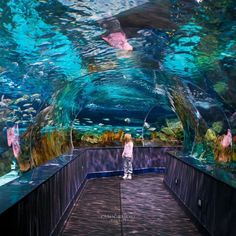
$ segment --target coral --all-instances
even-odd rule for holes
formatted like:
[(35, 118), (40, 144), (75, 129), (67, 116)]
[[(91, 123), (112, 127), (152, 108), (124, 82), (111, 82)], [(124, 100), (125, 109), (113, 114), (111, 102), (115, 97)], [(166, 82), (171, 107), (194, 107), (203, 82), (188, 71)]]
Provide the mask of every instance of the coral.
[(225, 147), (222, 145), (222, 141), (225, 135), (221, 136), (217, 136), (217, 132), (220, 132), (221, 128), (221, 122), (215, 122), (215, 123), (212, 128), (209, 128), (206, 133), (204, 137), (204, 140), (197, 143), (195, 145), (193, 149), (193, 155), (198, 158), (201, 159), (206, 159), (210, 160), (213, 156), (216, 162), (221, 163), (229, 162), (233, 160), (233, 150), (231, 146)]
[(57, 157), (70, 150), (71, 148), (70, 138), (69, 135), (69, 131), (64, 130), (60, 131), (56, 131), (49, 133), (47, 133), (41, 136), (40, 140), (35, 143), (34, 144), (32, 148), (32, 153), (31, 153), (34, 165), (38, 166), (48, 161)]
[(218, 81), (220, 82), (218, 82), (213, 86), (215, 91), (219, 94), (224, 94), (227, 90), (227, 84), (224, 82)]
[(8, 173), (11, 169), (11, 164), (14, 158), (13, 154), (12, 149), (9, 149), (9, 150), (5, 152), (0, 154), (1, 161), (0, 164), (0, 176), (1, 176)]
[(107, 130), (105, 131), (101, 134), (91, 133), (86, 132), (82, 134), (83, 133), (79, 133), (77, 130), (73, 130), (73, 141), (74, 145), (79, 146), (112, 146), (121, 145), (122, 140), (123, 142), (124, 131), (120, 129), (118, 132), (111, 131)]
[(19, 166), (21, 171), (26, 171), (33, 167), (36, 167), (50, 160), (55, 158), (68, 151), (73, 147), (70, 141), (70, 130), (64, 129), (50, 131), (47, 127), (48, 127), (48, 123), (52, 118), (54, 106), (48, 106), (39, 113), (35, 119), (35, 122), (33, 126), (30, 126), (20, 138), (21, 141), (22, 151), (18, 158), (17, 158)]
[(94, 134), (89, 134), (87, 133), (81, 136), (81, 141), (83, 141), (91, 144), (95, 144), (99, 143), (99, 137), (98, 136)]
[(162, 144), (160, 143), (171, 145), (179, 144), (182, 142), (183, 138), (183, 128), (181, 122), (174, 120), (171, 121), (167, 120), (166, 123), (167, 126), (161, 128), (160, 132), (152, 132), (151, 137), (154, 141), (155, 139), (157, 143)]
[(208, 129), (205, 135), (205, 138), (207, 142), (212, 144), (213, 141), (213, 145), (217, 140), (217, 137), (215, 131), (212, 129)]
[(219, 121), (215, 122), (212, 124), (212, 128), (215, 132), (219, 134), (222, 130), (223, 126), (223, 122), (222, 121)]

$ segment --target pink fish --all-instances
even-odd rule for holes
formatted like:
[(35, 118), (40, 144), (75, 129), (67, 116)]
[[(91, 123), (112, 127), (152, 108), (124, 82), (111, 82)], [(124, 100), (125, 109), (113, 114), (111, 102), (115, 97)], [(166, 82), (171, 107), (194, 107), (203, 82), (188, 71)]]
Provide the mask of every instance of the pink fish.
[(222, 147), (226, 148), (232, 145), (232, 135), (230, 129), (228, 129), (226, 136), (225, 134), (222, 141), (221, 142)]
[(21, 151), (20, 147), (19, 134), (19, 128), (17, 123), (15, 126), (14, 124), (14, 126), (7, 129), (7, 136), (8, 146), (12, 146), (14, 156), (17, 158), (18, 158)]
[(102, 36), (102, 39), (109, 43), (112, 47), (117, 48), (123, 50), (132, 51), (133, 49), (133, 47), (128, 43), (125, 33), (121, 32), (113, 32), (115, 33), (111, 33), (107, 36)]

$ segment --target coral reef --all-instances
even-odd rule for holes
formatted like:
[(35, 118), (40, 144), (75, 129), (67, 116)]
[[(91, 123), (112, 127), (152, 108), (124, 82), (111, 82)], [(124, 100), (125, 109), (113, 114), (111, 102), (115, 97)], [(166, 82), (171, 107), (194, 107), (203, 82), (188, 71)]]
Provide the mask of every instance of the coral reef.
[(163, 126), (159, 132), (155, 131), (151, 133), (151, 139), (156, 142), (157, 145), (181, 145), (183, 141), (183, 128), (181, 122), (177, 121), (168, 121), (167, 119), (166, 124), (166, 126)]

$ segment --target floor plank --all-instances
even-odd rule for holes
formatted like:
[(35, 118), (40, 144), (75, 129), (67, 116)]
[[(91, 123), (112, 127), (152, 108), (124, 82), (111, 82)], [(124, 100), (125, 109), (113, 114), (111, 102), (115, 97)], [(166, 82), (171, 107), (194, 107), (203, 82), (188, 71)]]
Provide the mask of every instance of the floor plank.
[(64, 236), (95, 236), (107, 236), (146, 235), (169, 236), (196, 236), (201, 235), (195, 226), (176, 201), (170, 192), (166, 188), (163, 183), (163, 176), (159, 174), (145, 174), (136, 176), (131, 180), (124, 180), (120, 177), (102, 178), (90, 180), (87, 183), (84, 190), (75, 205), (69, 218), (62, 234)]

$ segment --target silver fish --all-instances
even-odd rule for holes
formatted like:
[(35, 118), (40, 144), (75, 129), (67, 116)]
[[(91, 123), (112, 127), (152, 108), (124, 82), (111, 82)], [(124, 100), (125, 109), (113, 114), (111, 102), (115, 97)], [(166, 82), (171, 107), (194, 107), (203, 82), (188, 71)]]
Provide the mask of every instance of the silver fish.
[(126, 118), (123, 120), (127, 123), (130, 123), (131, 122), (130, 118)]
[(146, 122), (145, 121), (143, 126), (148, 129), (150, 128), (150, 125)]

